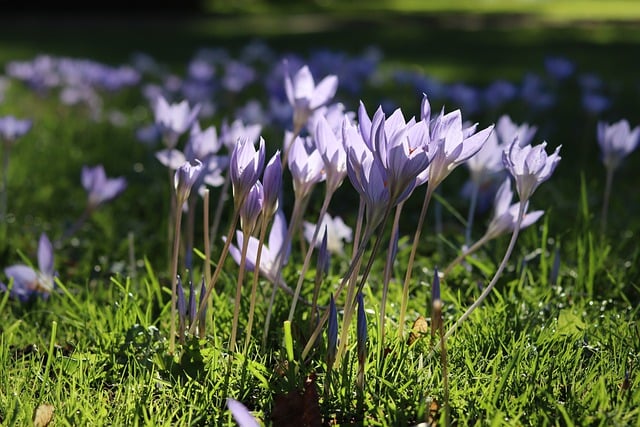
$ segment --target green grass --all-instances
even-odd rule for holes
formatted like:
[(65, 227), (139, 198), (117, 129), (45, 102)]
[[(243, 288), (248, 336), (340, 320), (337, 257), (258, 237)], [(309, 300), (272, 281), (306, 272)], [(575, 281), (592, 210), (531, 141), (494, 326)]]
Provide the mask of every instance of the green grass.
[[(293, 362), (288, 362), (282, 323), (289, 310), (289, 297), (278, 295), (273, 329), (266, 348), (259, 343), (271, 286), (261, 281), (252, 343), (246, 358), (227, 354), (237, 267), (228, 259), (214, 297), (207, 340), (190, 340), (173, 358), (167, 354), (170, 298), (165, 246), (169, 191), (165, 171), (153, 157), (153, 152), (135, 141), (134, 128), (152, 118), (137, 94), (125, 94), (106, 102), (125, 111), (143, 105), (123, 129), (90, 121), (82, 109), (61, 107), (54, 99), (38, 96), (19, 85), (13, 85), (0, 106), (0, 113), (34, 118), (34, 128), (12, 151), (9, 200), (14, 217), (0, 251), (0, 266), (35, 259), (37, 237), (42, 230), (56, 237), (82, 212), (86, 196), (79, 184), (81, 165), (103, 163), (110, 176), (126, 175), (130, 186), (120, 199), (102, 207), (71, 242), (56, 251), (59, 290), (47, 300), (23, 305), (0, 295), (0, 425), (28, 425), (40, 403), (55, 407), (54, 425), (234, 425), (224, 403), (227, 396), (240, 400), (268, 426), (280, 396), (301, 391), (307, 378), (314, 376), (323, 420), (344, 425), (414, 425), (427, 420), (433, 403), (438, 424), (444, 424), (442, 367), (428, 336), (410, 345), (393, 335), (400, 309), (401, 284), (392, 283), (389, 299), (385, 353), (378, 354), (377, 320), (381, 295), (382, 261), (376, 262), (364, 291), (369, 323), (369, 353), (363, 393), (355, 385), (357, 364), (354, 344), (349, 347), (343, 363), (332, 372), (329, 398), (322, 396), (326, 373), (324, 340), (306, 362), (299, 359), (309, 333), (307, 311), (300, 309), (292, 326)], [(551, 147), (563, 143), (563, 160), (551, 181), (543, 185), (533, 198), (533, 208), (547, 210), (544, 219), (521, 235), (507, 270), (489, 299), (455, 334), (447, 346), (452, 421), (460, 425), (640, 425), (640, 395), (637, 370), (640, 362), (638, 217), (640, 203), (636, 196), (638, 154), (632, 155), (616, 175), (608, 235), (600, 237), (598, 217), (604, 178), (595, 143), (595, 121), (576, 110), (571, 100), (576, 88), (566, 86), (559, 108), (546, 116), (528, 116), (526, 111), (514, 112), (537, 123)], [(479, 84), (496, 77), (519, 79), (527, 69), (539, 70), (551, 43), (555, 53), (571, 54), (582, 71), (596, 71), (615, 84), (616, 114), (633, 120), (637, 108), (633, 57), (640, 35), (635, 31), (605, 26), (592, 30), (564, 28), (471, 31), (421, 27), (418, 22), (399, 17), (402, 27), (380, 25), (374, 40), (370, 31), (347, 32), (348, 24), (308, 31), (283, 30), (267, 18), (261, 33), (277, 50), (308, 52), (321, 33), (324, 46), (358, 52), (369, 43), (379, 42), (385, 52), (384, 72), (402, 64), (432, 71), (445, 80), (464, 78)], [(52, 37), (45, 29), (0, 28), (0, 64), (15, 57), (29, 58), (41, 51), (122, 62), (136, 49), (158, 54), (180, 73), (197, 45), (220, 44), (236, 50), (250, 38), (251, 31), (236, 24), (256, 18), (240, 18), (219, 29), (203, 22), (191, 28), (182, 23), (177, 34), (150, 23), (151, 41), (131, 28), (116, 33), (105, 24), (85, 39), (83, 30), (71, 26)], [(442, 194), (451, 204), (444, 212), (445, 233), (436, 236), (429, 216), (410, 291), (409, 322), (428, 315), (432, 270), (455, 257), (463, 226), (453, 211), (467, 209), (456, 193), (466, 174), (459, 170), (446, 181)], [(442, 283), (445, 325), (451, 325), (477, 297), (497, 267), (509, 239), (494, 240), (471, 261), (472, 271), (459, 267)], [(411, 235), (424, 190), (418, 190), (407, 206), (394, 277), (404, 277)], [(415, 113), (417, 95), (402, 87), (381, 87), (364, 94), (368, 106), (395, 95)], [(334, 260), (323, 294), (323, 304), (346, 268), (346, 260)], [(295, 283), (303, 256), (296, 250), (284, 273), (288, 283)], [(354, 216), (351, 191), (342, 189), (341, 209), (349, 221)], [(556, 247), (562, 262), (556, 283), (549, 279)], [(240, 319), (247, 319), (249, 286), (245, 287)], [(278, 144), (278, 129), (267, 129), (271, 149)], [(134, 236), (135, 263), (129, 265), (129, 233)], [(476, 118), (484, 125), (495, 119), (489, 111)]]

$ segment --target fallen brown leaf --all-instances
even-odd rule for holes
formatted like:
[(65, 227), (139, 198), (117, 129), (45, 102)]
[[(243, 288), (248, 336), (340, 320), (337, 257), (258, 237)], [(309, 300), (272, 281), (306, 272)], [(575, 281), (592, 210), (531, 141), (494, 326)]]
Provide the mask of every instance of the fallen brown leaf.
[(44, 427), (48, 426), (51, 421), (53, 417), (54, 407), (53, 405), (45, 404), (40, 404), (35, 410), (33, 415), (33, 419), (34, 427)]
[(411, 332), (408, 339), (408, 345), (412, 345), (414, 342), (430, 333), (430, 329), (427, 320), (423, 316), (419, 316), (413, 324)]

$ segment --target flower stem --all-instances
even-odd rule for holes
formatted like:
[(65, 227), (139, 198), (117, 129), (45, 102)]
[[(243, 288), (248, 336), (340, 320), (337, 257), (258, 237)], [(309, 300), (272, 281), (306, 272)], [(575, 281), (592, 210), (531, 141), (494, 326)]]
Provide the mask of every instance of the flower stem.
[(447, 332), (443, 338), (448, 339), (455, 331), (459, 325), (467, 319), (477, 307), (479, 307), (495, 286), (505, 267), (515, 246), (515, 245), (520, 229), (527, 203), (520, 203), (520, 207), (516, 224), (513, 231), (512, 236), (505, 254), (494, 276), (488, 286), (486, 287), (478, 298), (466, 311)]
[(182, 215), (182, 209), (175, 209), (175, 217), (174, 224), (175, 226), (173, 235), (174, 239), (173, 244), (173, 250), (171, 268), (171, 276), (170, 276), (172, 285), (171, 300), (171, 312), (170, 331), (169, 354), (173, 355), (175, 350), (176, 320), (176, 316), (177, 308), (176, 304), (177, 300), (177, 281), (178, 259), (180, 243), (180, 234)]
[(399, 221), (404, 202), (401, 202), (396, 208), (388, 250), (386, 262), (383, 275), (383, 284), (382, 297), (380, 307), (379, 336), (378, 340), (379, 348), (379, 352), (381, 355), (384, 348), (385, 325), (386, 317), (386, 304), (390, 279), (392, 274), (393, 266), (395, 259), (395, 251), (394, 247), (399, 230)]
[[(200, 302), (196, 318), (200, 318), (205, 311), (209, 299), (221, 272), (228, 253), (239, 217), (239, 211), (235, 210), (232, 222), (230, 226), (228, 234), (215, 270), (211, 279), (207, 284), (205, 294)], [(189, 332), (191, 334), (195, 334), (196, 322), (193, 322), (190, 327)]]
[(609, 204), (612, 186), (614, 172), (614, 168), (607, 168), (605, 190), (603, 200), (601, 216), (601, 235), (605, 234), (607, 226), (607, 221)]
[(318, 221), (315, 227), (313, 235), (305, 256), (301, 272), (300, 272), (297, 284), (295, 290), (289, 314), (288, 319), (292, 323), (297, 303), (301, 290), (305, 275), (309, 267), (312, 255), (322, 223), (332, 197), (333, 193), (329, 191), (327, 191), (321, 208)]
[(442, 274), (443, 277), (445, 277), (450, 273), (453, 268), (463, 260), (470, 255), (474, 253), (487, 242), (492, 238), (487, 234), (485, 235), (464, 251), (446, 267)]
[(479, 190), (479, 186), (474, 182), (472, 182), (472, 189), (466, 227), (465, 234), (465, 245), (469, 245), (471, 242), (471, 236), (474, 219), (476, 208)]
[(269, 303), (263, 334), (262, 343), (265, 347), (267, 336), (269, 331), (275, 297), (280, 283), (282, 279), (281, 277), (287, 251), (292, 240), (294, 231), (296, 230), (303, 213), (309, 200), (309, 196), (304, 198), (295, 198), (291, 220), (280, 252), (275, 261), (277, 265), (276, 273), (271, 296)]
[(211, 252), (209, 228), (210, 191), (207, 187), (204, 192), (203, 222), (203, 232), (204, 248), (205, 258), (204, 269), (205, 279), (207, 283), (210, 281), (211, 275)]
[(0, 193), (0, 225), (1, 223), (3, 233), (0, 234), (0, 236), (4, 237), (4, 230), (6, 226), (7, 222), (7, 216), (8, 206), (7, 202), (8, 184), (8, 172), (10, 152), (10, 147), (9, 143), (3, 143), (2, 180), (2, 185)]
[(270, 218), (263, 218), (260, 229), (259, 240), (253, 274), (251, 294), (249, 313), (244, 346), (245, 355), (248, 348), (252, 330), (256, 299), (257, 291), (257, 287), (259, 279), (259, 266), (261, 261), (261, 257), (265, 239), (267, 226)]
[(434, 189), (430, 181), (427, 185), (426, 194), (420, 214), (414, 237), (403, 285), (403, 289), (400, 313), (398, 327), (398, 332), (399, 338), (403, 336), (404, 325), (408, 301), (409, 285), (411, 279), (413, 266), (424, 222), (429, 204), (433, 194)]
[(241, 294), (246, 264), (246, 257), (250, 235), (249, 230), (243, 230), (243, 243), (241, 253), (240, 265), (237, 279), (236, 292), (234, 304), (234, 311), (231, 335), (229, 343), (229, 352), (235, 351), (235, 344), (237, 332), (237, 328), (239, 319), (239, 313), (241, 301)]
[[(358, 267), (359, 270), (359, 263), (366, 248), (367, 242), (371, 239), (374, 230), (369, 229), (369, 227), (365, 227), (364, 235), (355, 253), (347, 271), (343, 277), (340, 284), (334, 293), (334, 300), (338, 297)], [(302, 352), (301, 359), (304, 360), (312, 349), (326, 322), (329, 316), (329, 309), (327, 308), (315, 328)]]
[(210, 229), (210, 243), (214, 243), (216, 242), (219, 226), (221, 219), (224, 206), (228, 197), (228, 192), (231, 181), (229, 173), (228, 172), (225, 176), (224, 182), (221, 190), (216, 208), (214, 215), (213, 223)]

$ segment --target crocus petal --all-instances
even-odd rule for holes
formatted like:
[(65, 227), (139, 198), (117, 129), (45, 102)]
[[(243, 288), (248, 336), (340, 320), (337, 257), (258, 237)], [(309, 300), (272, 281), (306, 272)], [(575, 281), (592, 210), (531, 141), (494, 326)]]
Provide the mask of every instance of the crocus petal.
[(259, 425), (255, 418), (251, 415), (247, 408), (241, 403), (231, 398), (227, 398), (227, 405), (239, 427), (259, 427)]
[(155, 155), (158, 160), (162, 164), (172, 170), (176, 170), (185, 163), (187, 162), (185, 155), (181, 151), (174, 149), (163, 149), (163, 150), (156, 152)]
[(52, 276), (54, 272), (54, 265), (53, 248), (51, 242), (46, 234), (42, 233), (39, 240), (38, 251), (37, 255), (38, 259), (38, 265), (41, 272), (48, 276)]
[(334, 96), (337, 90), (338, 84), (338, 79), (335, 75), (331, 75), (324, 78), (315, 88), (313, 92), (309, 106), (312, 110), (317, 108), (328, 103)]

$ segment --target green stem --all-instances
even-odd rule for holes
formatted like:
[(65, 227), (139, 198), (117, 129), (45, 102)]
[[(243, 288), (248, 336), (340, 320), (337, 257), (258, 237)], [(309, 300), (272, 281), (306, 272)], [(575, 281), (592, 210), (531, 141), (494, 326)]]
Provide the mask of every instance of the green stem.
[(250, 235), (249, 230), (243, 230), (243, 243), (241, 251), (240, 265), (237, 280), (236, 292), (234, 304), (234, 310), (232, 328), (229, 344), (229, 352), (235, 352), (235, 345), (241, 300), (242, 294), (241, 294), (246, 264), (246, 256)]
[(427, 188), (425, 197), (419, 218), (414, 237), (403, 285), (403, 289), (398, 329), (399, 338), (403, 336), (403, 332), (408, 302), (408, 298), (409, 284), (411, 280), (413, 267), (418, 246), (427, 210), (435, 188), (433, 188), (430, 181), (428, 182)]
[(378, 340), (379, 350), (379, 354), (381, 355), (384, 348), (385, 327), (386, 317), (386, 303), (388, 294), (389, 282), (390, 282), (393, 269), (393, 264), (395, 260), (395, 252), (394, 248), (396, 241), (396, 237), (399, 232), (399, 220), (405, 202), (401, 202), (396, 208), (396, 210), (392, 227), (391, 237), (389, 243), (387, 257), (383, 275), (383, 284), (382, 297), (380, 307), (379, 336)]
[[(239, 217), (239, 212), (236, 208), (233, 218), (223, 249), (211, 279), (207, 284), (204, 297), (201, 299), (196, 317), (199, 319), (206, 308), (209, 299), (221, 272), (225, 260), (228, 253)], [(189, 333), (194, 335), (197, 322), (193, 322), (190, 327)]]
[(463, 261), (465, 258), (474, 253), (491, 239), (491, 236), (485, 234), (485, 235), (464, 251), (446, 267), (442, 274), (443, 277), (446, 277), (456, 265)]
[(260, 229), (259, 240), (253, 274), (251, 294), (250, 305), (247, 328), (245, 339), (244, 349), (245, 355), (248, 348), (251, 336), (255, 307), (257, 291), (257, 287), (259, 279), (259, 267), (261, 260), (261, 256), (264, 244), (268, 222), (268, 218), (263, 218)]
[(514, 228), (511, 239), (503, 259), (489, 285), (486, 287), (478, 298), (466, 311), (447, 332), (444, 338), (447, 339), (453, 334), (459, 325), (467, 319), (477, 307), (479, 307), (495, 286), (505, 267), (515, 246), (526, 207), (526, 203), (521, 202), (516, 225)]
[(614, 168), (607, 168), (605, 190), (603, 200), (602, 210), (601, 215), (601, 235), (604, 235), (606, 231), (607, 225), (608, 210), (609, 206), (611, 192), (614, 172)]
[(472, 190), (468, 215), (467, 220), (467, 224), (465, 232), (465, 244), (468, 246), (471, 242), (471, 238), (472, 230), (476, 208), (479, 190), (479, 185), (472, 181)]
[(321, 208), (318, 221), (315, 227), (313, 235), (304, 259), (302, 269), (299, 275), (298, 281), (295, 289), (293, 298), (288, 318), (288, 319), (292, 323), (297, 303), (301, 290), (305, 275), (309, 267), (312, 255), (322, 223), (332, 197), (333, 193), (329, 191), (327, 191)]
[(176, 321), (177, 305), (177, 293), (176, 295), (177, 287), (178, 255), (179, 255), (180, 239), (180, 232), (182, 216), (182, 209), (175, 209), (175, 217), (174, 224), (175, 226), (173, 236), (174, 236), (172, 261), (171, 268), (171, 276), (170, 276), (172, 285), (171, 298), (171, 313), (170, 334), (169, 353), (173, 356), (175, 349)]

